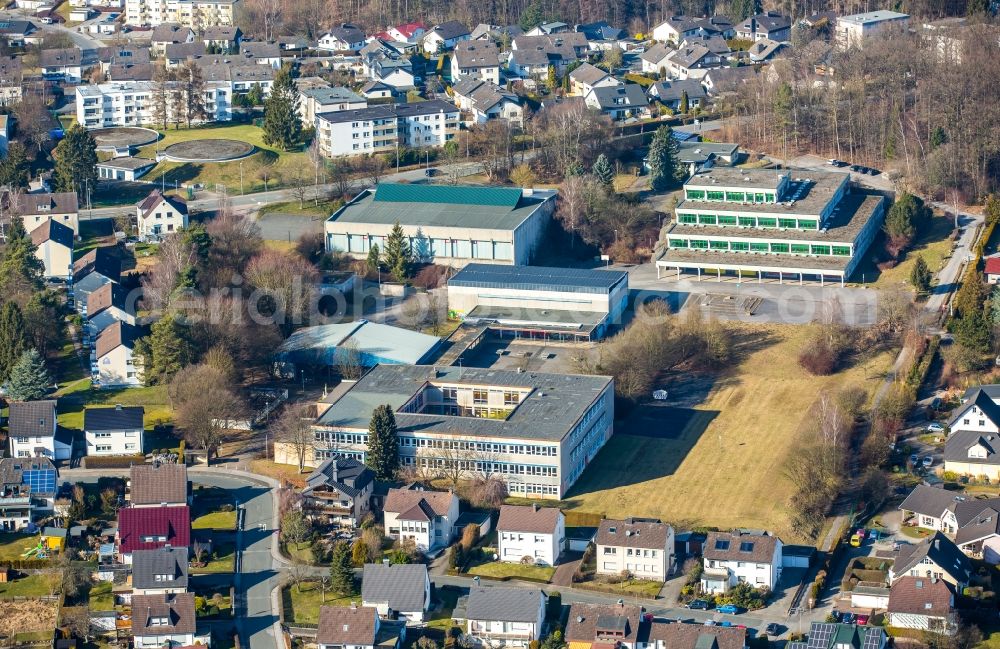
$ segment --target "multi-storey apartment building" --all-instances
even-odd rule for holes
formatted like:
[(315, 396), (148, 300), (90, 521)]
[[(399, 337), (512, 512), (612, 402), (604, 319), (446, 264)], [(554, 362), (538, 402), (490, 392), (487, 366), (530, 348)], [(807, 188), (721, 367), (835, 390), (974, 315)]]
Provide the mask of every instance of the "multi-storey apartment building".
[(315, 117), (321, 152), (329, 157), (360, 155), (391, 151), (401, 148), (441, 147), (457, 133), (460, 111), (456, 106), (438, 99), (408, 104), (381, 105), (355, 110), (345, 110), (317, 114)]
[(684, 199), (676, 206), (674, 223), (668, 227), (665, 248), (656, 260), (658, 274), (667, 269), (676, 270), (678, 275), (686, 271), (709, 271), (712, 277), (733, 273), (799, 281), (804, 277), (844, 282), (852, 273), (881, 228), (885, 213), (885, 197), (851, 191), (848, 173), (807, 170), (750, 170), (727, 167), (716, 167), (695, 173), (684, 185)]
[(345, 392), (314, 422), (314, 464), (334, 456), (349, 456), (364, 461), (368, 446), (368, 427), (373, 408), (386, 403), (396, 412), (401, 465), (429, 473), (446, 472), (450, 475), (496, 475), (505, 480), (512, 495), (561, 499), (611, 436), (614, 406), (612, 378), (601, 376), (562, 375), (457, 367), (378, 365)]
[[(135, 126), (156, 123), (157, 83), (144, 81), (128, 81), (76, 87), (76, 117), (78, 122), (88, 128)], [(232, 117), (232, 81), (207, 81), (204, 88), (204, 103), (208, 117), (196, 122), (229, 121)], [(173, 102), (168, 98), (166, 102), (167, 122), (173, 121)], [(168, 93), (172, 93), (172, 85), (167, 88)]]
[(233, 25), (236, 0), (125, 0), (125, 24), (132, 26), (155, 26), (165, 23), (176, 23), (199, 32), (208, 27)]

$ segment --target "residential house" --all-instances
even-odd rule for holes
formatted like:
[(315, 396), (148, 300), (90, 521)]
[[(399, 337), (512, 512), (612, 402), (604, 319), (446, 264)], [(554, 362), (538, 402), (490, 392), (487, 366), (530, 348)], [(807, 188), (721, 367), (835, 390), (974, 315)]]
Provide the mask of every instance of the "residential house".
[(331, 88), (313, 88), (301, 90), (299, 96), (299, 113), (305, 126), (315, 126), (315, 116), (321, 113), (335, 112), (345, 110), (355, 110), (369, 107), (367, 99), (344, 87), (333, 87)]
[(706, 91), (700, 82), (694, 79), (682, 79), (678, 80), (660, 81), (650, 86), (647, 92), (650, 99), (654, 99), (675, 112), (679, 111), (686, 102), (688, 111), (706, 106), (708, 98)]
[(891, 627), (953, 635), (958, 628), (954, 605), (954, 587), (944, 580), (930, 578), (906, 576), (895, 581), (890, 590), (888, 605), (888, 620)]
[(414, 484), (403, 488), (389, 490), (384, 503), (384, 526), (387, 536), (401, 540), (412, 540), (418, 549), (425, 552), (449, 545), (454, 535), (453, 528), (459, 516), (459, 500), (453, 492), (428, 491)]
[(141, 405), (128, 407), (120, 405), (109, 407), (85, 408), (83, 427), (86, 444), (86, 456), (117, 455), (135, 455), (143, 453), (144, 409)]
[(357, 52), (364, 47), (366, 40), (366, 35), (364, 31), (354, 25), (347, 23), (343, 23), (332, 28), (325, 34), (320, 37), (317, 45), (317, 49), (329, 51), (334, 51)]
[(374, 474), (363, 464), (354, 459), (346, 457), (330, 457), (322, 462), (307, 479), (302, 493), (303, 499), (303, 509), (311, 516), (349, 527), (356, 527), (370, 510), (370, 501), (374, 485)]
[(276, 70), (280, 69), (282, 64), (281, 51), (277, 43), (263, 42), (252, 42), (242, 41), (239, 47), (239, 55), (249, 63), (256, 65), (268, 66)]
[(746, 649), (748, 636), (746, 630), (735, 626), (707, 626), (696, 624), (682, 624), (654, 621), (649, 623), (648, 640), (645, 645), (646, 649)]
[(994, 285), (1000, 283), (1000, 255), (993, 255), (985, 259), (984, 273), (987, 283)]
[(746, 40), (756, 41), (763, 39), (768, 39), (773, 41), (784, 42), (791, 40), (791, 18), (778, 12), (769, 11), (747, 18), (736, 27), (736, 38)]
[(405, 628), (380, 619), (375, 608), (359, 607), (352, 603), (350, 607), (321, 606), (316, 641), (318, 649), (393, 649), (399, 649), (405, 633)]
[(44, 457), (54, 461), (62, 461), (71, 459), (73, 440), (70, 430), (58, 427), (56, 413), (57, 400), (52, 399), (24, 402), (14, 401), (9, 403), (8, 428), (10, 455), (14, 458), (23, 458)]
[(0, 531), (5, 532), (25, 531), (29, 524), (53, 512), (57, 485), (58, 472), (50, 459), (46, 457), (34, 457), (30, 458), (13, 457), (0, 459)]
[(162, 464), (132, 465), (125, 498), (131, 508), (143, 508), (180, 507), (190, 504), (191, 496), (186, 466), (182, 464)]
[(131, 619), (133, 643), (135, 649), (159, 649), (163, 647), (189, 647), (198, 644), (208, 644), (207, 637), (199, 637), (196, 632), (195, 593), (179, 593), (180, 594), (133, 595), (131, 599)]
[(132, 595), (160, 595), (175, 594), (187, 592), (189, 575), (188, 574), (189, 560), (187, 548), (163, 547), (150, 550), (135, 550), (132, 554)]
[(431, 589), (427, 566), (423, 564), (388, 564), (379, 563), (363, 565), (361, 601), (364, 607), (375, 608), (381, 618), (395, 620), (401, 620), (411, 624), (423, 623), (431, 602)]
[(396, 88), (384, 82), (376, 80), (372, 80), (365, 84), (359, 91), (362, 96), (368, 100), (375, 99), (392, 99), (398, 93)]
[[(145, 64), (116, 64), (109, 66), (106, 73), (106, 77), (108, 81), (128, 82), (143, 81), (152, 81), (154, 68), (152, 64), (147, 63)], [(135, 174), (135, 178), (140, 177), (145, 171), (140, 172), (133, 167), (118, 166), (120, 167), (110, 167), (116, 169), (127, 169), (126, 174), (130, 173)], [(124, 179), (112, 175), (107, 179)]]
[(674, 534), (672, 526), (656, 521), (629, 518), (624, 520), (603, 519), (595, 536), (596, 553), (596, 574), (619, 576), (627, 573), (636, 578), (665, 582), (673, 567), (674, 549)]
[(733, 166), (739, 159), (739, 144), (729, 143), (700, 142), (696, 139), (682, 142), (678, 142), (677, 161), (688, 167), (689, 177), (697, 173), (709, 170), (717, 166)]
[(57, 221), (49, 219), (40, 226), (31, 231), (30, 236), (35, 248), (35, 257), (43, 263), (43, 276), (48, 279), (55, 279), (66, 281), (72, 279), (74, 233), (71, 228)]
[(83, 54), (79, 47), (74, 47), (51, 49), (44, 49), (39, 52), (39, 65), (42, 69), (43, 79), (54, 81), (59, 81), (70, 84), (81, 83), (83, 66), (82, 62)]
[(570, 31), (570, 27), (567, 23), (555, 21), (538, 25), (525, 33), (527, 36), (535, 36), (556, 34)]
[(239, 27), (228, 25), (209, 25), (203, 30), (200, 37), (201, 41), (208, 47), (213, 48), (220, 52), (227, 53), (239, 51), (243, 35)]
[(149, 48), (130, 45), (123, 45), (119, 46), (113, 46), (101, 47), (97, 49), (96, 58), (103, 72), (107, 73), (111, 67), (116, 65), (127, 66), (142, 65), (151, 63), (150, 52)]
[(696, 43), (692, 45), (683, 45), (668, 55), (666, 61), (669, 76), (676, 79), (685, 79), (693, 76), (693, 71), (721, 66), (722, 58), (703, 45)]
[(134, 387), (142, 385), (141, 361), (134, 351), (136, 341), (144, 335), (138, 327), (116, 320), (98, 334), (91, 352), (91, 368), (93, 381), (102, 388), (115, 387)]
[[(122, 156), (99, 162), (96, 166), (99, 179), (112, 182), (117, 181), (133, 182), (139, 179), (151, 170), (157, 164), (156, 160), (146, 158), (126, 156)], [(108, 77), (114, 80), (122, 80), (123, 76), (131, 79), (137, 77), (148, 80), (152, 78), (152, 67), (149, 63), (133, 66), (120, 66), (116, 65), (109, 68)]]
[(0, 57), (0, 106), (5, 106), (20, 102), (22, 95), (23, 78), (21, 57), (7, 56), (5, 57)]
[(676, 15), (669, 18), (653, 28), (652, 33), (653, 40), (663, 43), (671, 42), (675, 44), (680, 44), (686, 38), (697, 35), (702, 30), (698, 20), (682, 15)]
[(499, 49), (492, 41), (464, 41), (457, 44), (451, 59), (451, 77), (454, 82), (467, 78), (476, 78), (496, 84), (500, 84)]
[(519, 36), (513, 40), (508, 67), (511, 73), (521, 78), (543, 78), (547, 77), (549, 66), (553, 67), (557, 75), (562, 76), (565, 72), (568, 65), (585, 57), (589, 45), (583, 33), (568, 32), (553, 35), (537, 36)]
[(597, 109), (614, 120), (618, 121), (645, 116), (649, 114), (649, 103), (641, 86), (637, 84), (620, 82), (614, 86), (602, 86), (594, 88), (584, 98), (587, 106)]
[(721, 61), (724, 62), (733, 54), (726, 40), (718, 35), (710, 35), (701, 34), (684, 39), (681, 46), (688, 46), (701, 45), (705, 47), (712, 53), (719, 56)]
[(598, 21), (596, 22), (576, 25), (573, 31), (583, 33), (589, 42), (602, 41), (619, 41), (628, 38), (628, 34), (626, 30), (613, 27), (606, 21)]
[[(358, 155), (394, 151), (396, 146), (409, 148), (440, 147), (453, 138), (458, 128), (459, 109), (452, 104), (438, 99), (402, 104), (385, 104), (362, 109), (318, 114), (316, 119), (320, 150), (325, 156), (332, 157)], [(362, 95), (368, 92), (363, 88)]]
[(786, 47), (789, 43), (775, 41), (765, 38), (757, 41), (748, 49), (748, 53), (751, 63), (761, 63), (768, 62)]
[(188, 227), (188, 211), (186, 203), (180, 197), (164, 195), (159, 189), (154, 189), (147, 197), (138, 203), (136, 208), (138, 229), (138, 233), (141, 238), (157, 237), (161, 235), (180, 231)]
[(565, 517), (557, 507), (542, 507), (534, 504), (529, 506), (502, 505), (497, 525), (499, 549), (499, 557), (501, 561), (517, 563), (526, 560), (537, 565), (555, 565), (560, 557), (565, 541)]
[(644, 73), (660, 74), (662, 78), (666, 76), (668, 68), (668, 56), (676, 50), (663, 43), (657, 43), (640, 54), (641, 70)]
[(25, 229), (29, 233), (49, 220), (54, 220), (70, 228), (75, 235), (79, 233), (78, 214), (78, 201), (76, 192), (21, 194), (5, 193), (2, 199), (10, 213), (20, 217)]
[(158, 57), (164, 55), (167, 44), (188, 43), (194, 42), (196, 36), (194, 31), (189, 27), (173, 23), (164, 23), (156, 26), (152, 31), (150, 38), (150, 45), (153, 55)]
[(120, 509), (118, 513), (118, 527), (116, 541), (121, 562), (130, 565), (133, 559), (133, 552), (140, 550), (153, 550), (165, 547), (187, 549), (190, 545), (190, 536), (191, 524), (190, 509), (187, 505), (162, 507), (128, 507)]
[[(261, 96), (265, 99), (269, 96), (276, 74), (276, 70), (270, 67), (251, 63), (241, 64), (223, 59), (206, 58), (198, 61), (201, 65), (202, 75), (205, 81), (223, 89), (221, 98), (223, 102), (229, 103), (230, 99), (226, 91), (230, 92), (232, 97), (248, 94), (254, 86), (260, 86)], [(230, 119), (229, 106), (224, 107), (216, 106), (215, 115), (215, 121), (224, 121)], [(223, 107), (226, 113), (220, 113)]]
[(584, 62), (570, 72), (569, 76), (570, 86), (570, 94), (576, 96), (584, 97), (590, 93), (590, 91), (597, 87), (610, 87), (617, 86), (619, 82), (615, 77), (601, 69), (587, 62)]
[(889, 571), (889, 584), (892, 585), (899, 579), (905, 576), (941, 579), (959, 588), (968, 585), (972, 569), (970, 560), (961, 551), (957, 545), (940, 532), (936, 532), (915, 545), (901, 544), (897, 550), (895, 560)]
[(85, 318), (88, 295), (106, 284), (120, 282), (122, 260), (118, 254), (118, 246), (102, 246), (89, 251), (73, 262), (73, 285), (72, 296), (78, 310)]
[(735, 91), (739, 86), (755, 78), (758, 73), (756, 66), (742, 66), (738, 67), (724, 67), (708, 70), (700, 81), (710, 96), (716, 96), (725, 92)]
[(453, 20), (435, 26), (425, 34), (422, 40), (424, 51), (429, 54), (435, 54), (453, 49), (461, 41), (470, 40), (471, 35), (469, 29), (459, 21)]
[(499, 586), (486, 588), (474, 586), (470, 589), (466, 606), (466, 634), (481, 645), (490, 646), (528, 647), (531, 642), (542, 638), (547, 598), (542, 589), (505, 587)]
[(984, 433), (997, 433), (1000, 429), (1000, 403), (996, 400), (1000, 399), (1000, 393), (992, 386), (981, 386), (977, 388), (970, 388), (963, 396), (961, 404), (954, 411), (948, 422), (949, 428), (953, 431), (974, 431)]
[(516, 25), (503, 26), (484, 23), (479, 23), (473, 30), (470, 36), (470, 40), (490, 40), (498, 42), (502, 42), (506, 39), (511, 40), (524, 34), (523, 30), (520, 26)]
[(718, 36), (725, 40), (732, 39), (735, 35), (735, 27), (731, 19), (723, 15), (715, 15), (697, 21), (701, 33), (707, 36)]
[(504, 119), (519, 125), (523, 125), (524, 109), (520, 102), (520, 97), (495, 84), (475, 78), (468, 78), (459, 82), (452, 88), (456, 105), (463, 111), (467, 111), (471, 115), (471, 119), (467, 119), (466, 123), (484, 123), (492, 119)]
[(277, 38), (277, 42), (283, 51), (290, 52), (300, 52), (300, 53), (309, 48), (310, 43), (308, 39), (302, 36), (282, 36)]
[(398, 42), (413, 44), (418, 43), (426, 32), (428, 27), (419, 22), (409, 22), (392, 27), (387, 30), (387, 34), (394, 40)]
[[(944, 470), (979, 479), (992, 481), (1000, 479), (1000, 448), (997, 433), (975, 430), (955, 430), (946, 440), (944, 454)], [(993, 414), (987, 415), (980, 411), (972, 421), (978, 422), (983, 421), (990, 422), (980, 427), (993, 426)]]
[(782, 543), (780, 539), (767, 533), (757, 533), (740, 530), (732, 532), (712, 532), (708, 535), (703, 551), (703, 573), (701, 579), (701, 589), (707, 593), (725, 593), (739, 582), (745, 582), (756, 588), (765, 587), (773, 591), (778, 583), (782, 568)]
[(649, 623), (644, 620), (644, 609), (637, 605), (626, 605), (620, 599), (618, 604), (601, 604), (573, 603), (570, 607), (564, 638), (570, 647), (585, 649), (604, 647), (617, 647), (621, 649), (635, 649), (642, 646), (648, 637)]
[(0, 39), (5, 39), (10, 47), (23, 47), (27, 44), (39, 44), (41, 41), (41, 33), (35, 24), (30, 21), (22, 20), (7, 20), (0, 23)]
[(180, 43), (172, 43), (165, 45), (164, 50), (165, 64), (166, 68), (171, 69), (177, 68), (187, 63), (203, 57), (207, 55), (207, 47), (205, 43), (199, 40)]
[(786, 649), (884, 649), (888, 644), (888, 636), (883, 628), (879, 626), (860, 625), (843, 623), (812, 622), (806, 640), (786, 643)]
[(393, 87), (398, 92), (405, 92), (415, 86), (416, 81), (411, 60), (403, 58), (395, 58), (380, 56), (373, 59), (368, 67), (370, 78)]

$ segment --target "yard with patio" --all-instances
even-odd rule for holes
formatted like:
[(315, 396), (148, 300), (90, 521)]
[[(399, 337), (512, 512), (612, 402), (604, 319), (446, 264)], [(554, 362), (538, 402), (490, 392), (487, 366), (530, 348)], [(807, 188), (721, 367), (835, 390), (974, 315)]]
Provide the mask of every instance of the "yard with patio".
[(322, 606), (349, 606), (352, 601), (360, 602), (360, 593), (355, 593), (346, 597), (337, 597), (328, 591), (324, 593), (318, 582), (312, 581), (303, 581), (298, 584), (289, 584), (282, 587), (281, 593), (285, 624), (297, 624), (314, 625), (318, 624), (319, 611)]
[(235, 559), (235, 546), (231, 543), (216, 543), (211, 553), (206, 551), (200, 562), (196, 560), (192, 562), (191, 573), (195, 574), (218, 573), (230, 573), (234, 571)]

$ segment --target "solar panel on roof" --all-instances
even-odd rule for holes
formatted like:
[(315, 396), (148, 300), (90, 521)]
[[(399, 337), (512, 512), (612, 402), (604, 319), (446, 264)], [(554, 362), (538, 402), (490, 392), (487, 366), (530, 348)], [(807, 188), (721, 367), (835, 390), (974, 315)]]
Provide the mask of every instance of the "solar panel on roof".
[(811, 649), (827, 648), (834, 633), (835, 629), (835, 625), (826, 623), (813, 623), (809, 633), (808, 647)]
[(32, 493), (53, 493), (56, 489), (56, 474), (55, 470), (47, 469), (45, 470), (32, 470), (24, 471), (22, 475), (22, 483), (28, 486)]

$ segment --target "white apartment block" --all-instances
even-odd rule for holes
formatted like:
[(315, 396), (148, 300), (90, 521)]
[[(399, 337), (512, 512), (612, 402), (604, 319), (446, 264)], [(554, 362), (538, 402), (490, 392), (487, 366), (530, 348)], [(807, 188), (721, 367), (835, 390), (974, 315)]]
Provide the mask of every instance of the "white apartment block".
[(329, 157), (348, 156), (394, 151), (398, 148), (441, 147), (456, 135), (459, 125), (459, 108), (440, 99), (408, 104), (383, 105), (356, 110), (346, 110), (315, 115), (321, 153)]
[(163, 23), (176, 23), (200, 32), (207, 27), (216, 26), (229, 26), (234, 24), (234, 17), (236, 0), (125, 0), (125, 25), (155, 27)]
[(905, 30), (909, 23), (909, 15), (892, 11), (881, 10), (870, 12), (838, 17), (836, 21), (836, 30), (835, 39), (838, 47), (845, 50), (851, 47), (862, 47), (866, 38), (870, 37), (887, 28), (894, 27)]
[[(130, 126), (151, 125), (156, 124), (157, 83), (145, 81), (126, 81), (76, 87), (76, 121), (89, 129)], [(204, 122), (216, 122), (229, 121), (232, 117), (232, 82), (205, 82), (204, 102), (209, 117)], [(168, 122), (173, 121), (173, 103), (168, 97), (167, 106)]]

